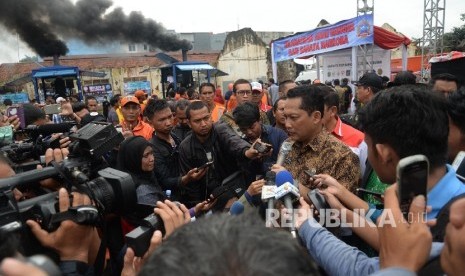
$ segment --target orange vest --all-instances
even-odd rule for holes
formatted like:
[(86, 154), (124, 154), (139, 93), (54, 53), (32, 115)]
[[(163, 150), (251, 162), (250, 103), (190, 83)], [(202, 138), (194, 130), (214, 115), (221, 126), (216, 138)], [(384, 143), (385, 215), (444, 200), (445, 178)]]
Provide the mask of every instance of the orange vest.
[(215, 106), (211, 113), (212, 120), (213, 122), (217, 122), (225, 112), (225, 109), (222, 105), (215, 103)]

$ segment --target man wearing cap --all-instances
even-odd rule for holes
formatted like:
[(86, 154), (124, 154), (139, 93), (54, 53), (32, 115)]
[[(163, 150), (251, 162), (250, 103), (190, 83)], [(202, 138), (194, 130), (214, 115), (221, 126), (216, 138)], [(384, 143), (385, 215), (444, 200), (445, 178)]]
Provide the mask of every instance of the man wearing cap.
[(141, 120), (141, 107), (139, 101), (135, 96), (130, 95), (122, 98), (121, 103), (121, 109), (123, 116), (124, 120), (122, 124), (123, 130), (123, 134), (126, 138), (132, 136), (142, 136), (149, 141), (152, 137), (154, 129), (150, 125), (146, 123)]
[[(243, 79), (239, 79), (234, 82), (233, 88), (233, 92), (236, 97), (237, 105), (247, 102), (252, 102), (256, 104), (260, 104), (262, 93), (255, 90), (256, 95), (254, 99), (251, 83), (247, 80)], [(233, 114), (233, 110), (231, 110), (221, 116), (220, 121), (229, 125), (239, 136), (243, 137), (243, 134), (235, 122)], [(266, 113), (260, 110), (260, 122), (265, 125), (270, 125), (268, 117)]]
[(263, 87), (261, 83), (257, 82), (251, 82), (252, 91), (251, 96), (251, 102), (256, 104), (259, 108), (260, 111), (265, 112), (266, 112), (272, 109), (271, 106), (268, 105), (262, 101), (262, 100), (264, 93)]
[(382, 78), (375, 73), (366, 73), (360, 78), (359, 83), (358, 81), (356, 85), (357, 87), (357, 98), (361, 103), (365, 105), (366, 104), (370, 101), (377, 92), (383, 89), (383, 83)]
[(217, 122), (223, 114), (225, 112), (225, 108), (221, 105), (215, 102), (214, 101), (215, 91), (215, 87), (213, 84), (209, 83), (203, 83), (200, 85), (199, 92), (199, 96), (200, 100), (204, 102), (208, 107), (211, 112), (211, 117), (213, 122)]

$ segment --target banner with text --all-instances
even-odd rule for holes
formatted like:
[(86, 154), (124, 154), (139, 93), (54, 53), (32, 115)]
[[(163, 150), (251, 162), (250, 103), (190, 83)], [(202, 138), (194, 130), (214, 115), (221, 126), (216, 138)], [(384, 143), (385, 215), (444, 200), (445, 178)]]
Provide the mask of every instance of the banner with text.
[(373, 15), (369, 14), (342, 21), (332, 25), (319, 28), (308, 32), (302, 33), (286, 38), (279, 40), (273, 42), (273, 52), (274, 62), (318, 54), (365, 44), (372, 44), (374, 39), (373, 30)]
[[(348, 78), (349, 80), (353, 79), (351, 74), (352, 64), (352, 55), (351, 48), (321, 55), (323, 67), (323, 73), (321, 77), (321, 81), (331, 81), (335, 79), (339, 79)], [(373, 60), (368, 61), (373, 64), (373, 69), (378, 75), (390, 77), (391, 69), (390, 70), (391, 62), (391, 54), (390, 50), (386, 50), (379, 47), (375, 46), (373, 50)], [(362, 76), (364, 74), (362, 60), (358, 59), (358, 76)]]

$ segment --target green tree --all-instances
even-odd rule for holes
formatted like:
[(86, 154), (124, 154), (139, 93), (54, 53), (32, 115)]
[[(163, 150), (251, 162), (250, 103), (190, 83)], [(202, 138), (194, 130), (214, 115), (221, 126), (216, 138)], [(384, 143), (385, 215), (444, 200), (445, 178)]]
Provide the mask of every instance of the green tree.
[[(465, 24), (461, 26), (453, 28), (452, 32), (446, 33), (444, 34), (443, 38), (444, 52), (455, 51), (465, 51)], [(461, 15), (461, 20), (465, 22), (465, 13)]]

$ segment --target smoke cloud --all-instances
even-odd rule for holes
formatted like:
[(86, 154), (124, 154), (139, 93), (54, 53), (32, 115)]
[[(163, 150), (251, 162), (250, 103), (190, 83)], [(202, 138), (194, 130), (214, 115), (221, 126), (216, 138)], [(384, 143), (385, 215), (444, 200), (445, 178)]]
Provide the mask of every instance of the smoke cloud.
[(4, 25), (11, 33), (18, 33), (21, 39), (31, 47), (41, 57), (57, 55), (65, 55), (68, 51), (66, 44), (62, 39), (78, 38), (89, 44), (105, 44), (106, 42), (123, 41), (134, 43), (146, 43), (153, 47), (166, 51), (174, 51), (182, 49), (191, 49), (192, 45), (186, 40), (180, 40), (173, 34), (168, 34), (161, 24), (152, 19), (146, 18), (139, 12), (132, 12), (128, 15), (124, 14), (122, 8), (118, 7), (106, 14), (104, 13), (114, 4), (109, 0), (78, 0), (75, 5), (69, 0), (2, 0), (2, 9), (0, 9), (0, 24)]

